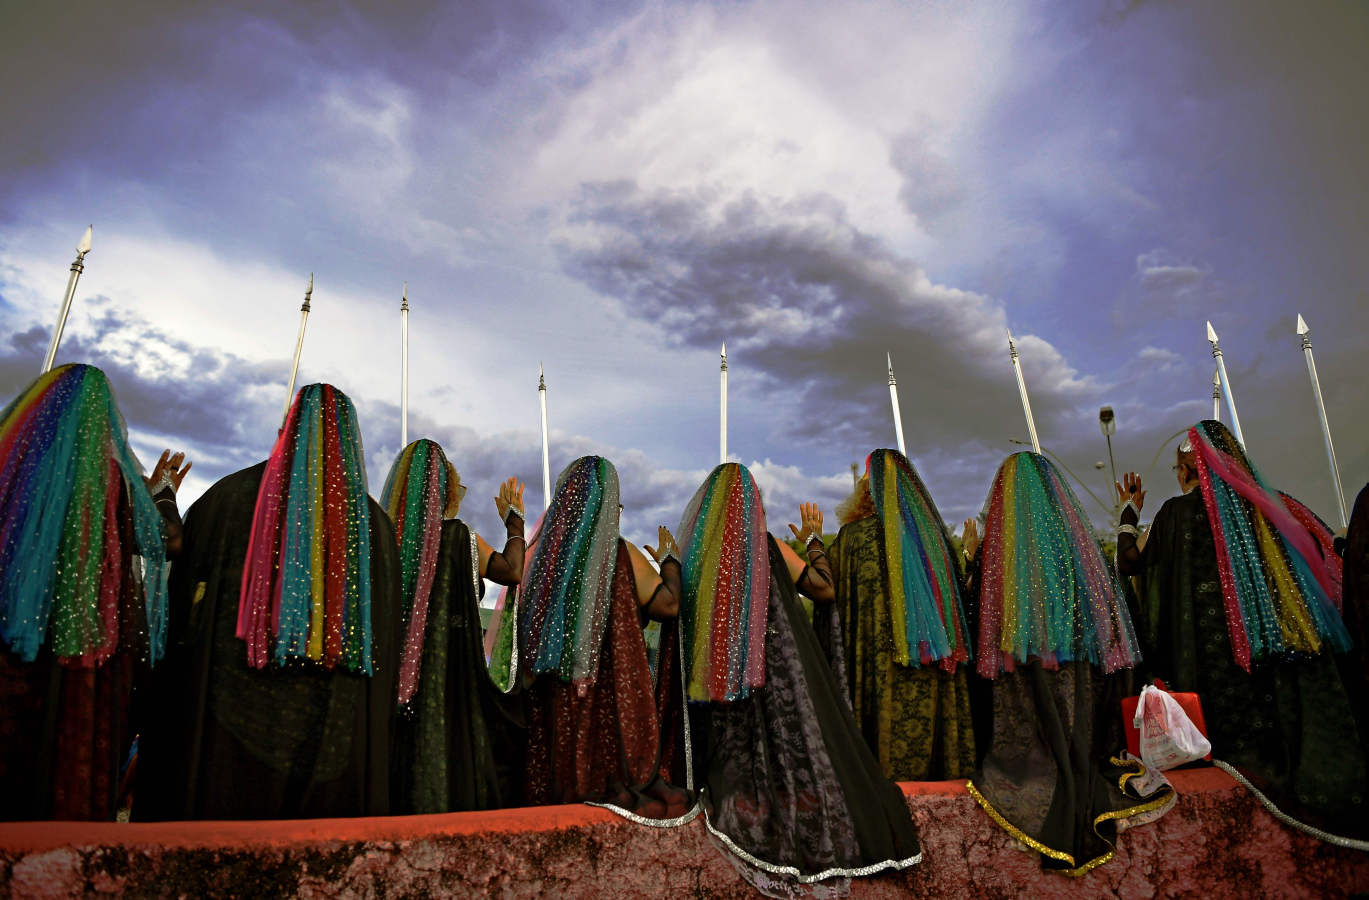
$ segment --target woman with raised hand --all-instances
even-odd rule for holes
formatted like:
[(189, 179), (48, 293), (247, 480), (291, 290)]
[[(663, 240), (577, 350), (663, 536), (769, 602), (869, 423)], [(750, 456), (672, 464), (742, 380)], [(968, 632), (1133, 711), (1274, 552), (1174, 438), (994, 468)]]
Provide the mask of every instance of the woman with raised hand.
[(1369, 849), (1365, 811), (1369, 804), (1369, 768), (1356, 714), (1333, 657), (1351, 646), (1340, 612), (1341, 561), (1329, 547), (1329, 532), (1304, 506), (1272, 490), (1229, 429), (1212, 419), (1194, 426), (1178, 449), (1174, 468), (1182, 495), (1168, 499), (1156, 513), (1143, 549), (1137, 543), (1137, 527), (1146, 496), (1140, 477), (1128, 472), (1117, 488), (1123, 508), (1118, 533), (1118, 565), (1123, 573), (1141, 575), (1142, 634), (1149, 668), (1172, 689), (1199, 693), (1215, 763), (1258, 791), (1263, 801), (1288, 823), (1325, 840), (1348, 835), (1360, 849)]
[(826, 895), (846, 889), (850, 878), (911, 866), (922, 860), (916, 832), (902, 793), (882, 773), (851, 713), (843, 681), (839, 639), (834, 673), (797, 597), (800, 589), (819, 605), (832, 605), (832, 578), (821, 537), (822, 516), (815, 504), (802, 506), (802, 525), (789, 528), (805, 550), (803, 558), (768, 533), (759, 490), (746, 467), (729, 462), (714, 469), (688, 505), (678, 532), (683, 540), (684, 600), (681, 609), (681, 651), (690, 710), (691, 775), (699, 786), (708, 829), (745, 880), (769, 896)]
[(524, 536), (523, 486), (513, 477), (501, 484), (494, 502), (506, 530), (504, 549), (497, 551), (457, 516), (467, 488), (437, 443), (424, 438), (404, 448), (388, 476), (381, 501), (394, 525), (400, 560), (401, 651), (397, 682), (396, 734), (392, 747), (392, 806), (395, 813), (432, 813), (496, 808), (519, 803), (525, 730), (521, 699), (507, 696), (492, 683), (484, 659), (479, 602), (487, 579), (503, 585), (517, 585), (523, 576)]
[(510, 611), (516, 622), (516, 643), (511, 653), (513, 685), (522, 684), (528, 695), (527, 805), (588, 801), (637, 818), (670, 821), (686, 816), (690, 805), (686, 791), (670, 786), (662, 776), (662, 757), (655, 687), (642, 630), (644, 618), (668, 620), (676, 616), (680, 593), (679, 554), (667, 529), (659, 529), (659, 575), (639, 549), (621, 537), (618, 475), (610, 462), (600, 456), (577, 458), (558, 477), (550, 506), (536, 537), (531, 560)]
[(975, 767), (975, 748), (965, 662), (970, 658), (970, 639), (963, 609), (960, 568), (939, 512), (912, 464), (896, 450), (878, 449), (867, 458), (866, 471), (849, 499), (837, 508), (841, 528), (830, 550), (837, 607), (840, 613), (847, 682), (857, 723), (886, 775), (896, 781), (924, 781), (967, 777)]

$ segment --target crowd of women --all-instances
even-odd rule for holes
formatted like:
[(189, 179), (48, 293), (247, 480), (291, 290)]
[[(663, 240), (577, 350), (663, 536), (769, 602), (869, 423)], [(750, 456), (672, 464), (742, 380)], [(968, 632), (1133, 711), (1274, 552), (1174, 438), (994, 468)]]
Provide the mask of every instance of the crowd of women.
[[(400, 452), (378, 502), (368, 494), (356, 415), (347, 395), (327, 384), (301, 388), (267, 460), (217, 481), (181, 518), (174, 495), (188, 465), (166, 453), (147, 478), (131, 451), (107, 378), (95, 367), (69, 364), (43, 375), (0, 414), (0, 795), (6, 819), (257, 819), (425, 813), (576, 802), (601, 804), (647, 827), (674, 827), (698, 819), (750, 884), (775, 897), (840, 889), (847, 880), (916, 865), (923, 855), (898, 781), (964, 779), (988, 818), (1040, 854), (1043, 866), (1080, 876), (1111, 858), (1119, 831), (1161, 817), (1175, 801), (1169, 781), (1126, 752), (1120, 703), (1153, 677), (1199, 695), (1216, 760), (1292, 828), (1363, 850), (1369, 769), (1360, 735), (1369, 733), (1365, 609), (1369, 580), (1369, 496), (1362, 494), (1346, 541), (1295, 500), (1272, 490), (1225, 427), (1211, 420), (1195, 424), (1175, 455), (1180, 494), (1161, 506), (1147, 532), (1138, 528), (1146, 492), (1134, 474), (1120, 484), (1116, 560), (1109, 560), (1069, 483), (1044, 455), (1012, 454), (999, 467), (982, 514), (955, 541), (913, 465), (897, 451), (874, 449), (827, 547), (822, 511), (808, 503), (778, 541), (752, 474), (736, 462), (717, 466), (686, 504), (679, 523), (641, 550), (620, 535), (619, 478), (608, 459), (583, 456), (560, 473), (546, 515), (529, 529), (519, 482), (509, 478), (494, 499), (506, 531), (498, 550), (459, 518), (467, 487), (438, 444), (420, 439)], [(479, 606), (487, 581), (505, 586), (487, 629)]]

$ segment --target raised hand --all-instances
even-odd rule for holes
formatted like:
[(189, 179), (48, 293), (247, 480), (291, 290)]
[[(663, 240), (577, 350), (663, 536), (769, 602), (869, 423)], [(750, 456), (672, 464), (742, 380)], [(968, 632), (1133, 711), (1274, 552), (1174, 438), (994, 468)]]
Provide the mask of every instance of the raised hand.
[(962, 547), (965, 555), (972, 560), (979, 548), (981, 541), (977, 519), (972, 517), (964, 521), (962, 528)]
[(526, 518), (524, 514), (524, 504), (523, 500), (524, 486), (515, 477), (511, 477), (501, 484), (495, 502), (501, 521), (507, 520), (509, 508), (516, 509), (520, 517)]
[(1122, 483), (1114, 483), (1118, 496), (1118, 502), (1119, 506), (1131, 500), (1138, 510), (1142, 509), (1146, 492), (1142, 488), (1142, 479), (1136, 472), (1128, 472), (1123, 475)]
[(823, 514), (816, 503), (800, 503), (800, 510), (801, 526), (796, 526), (790, 522), (789, 527), (796, 540), (805, 545), (813, 536), (822, 537)]
[(146, 480), (150, 491), (158, 492), (165, 486), (169, 485), (174, 491), (178, 490), (185, 476), (193, 464), (185, 461), (185, 454), (182, 450), (174, 453), (169, 449), (165, 449), (155, 465), (151, 474)]
[(658, 542), (656, 548), (649, 545), (643, 545), (645, 549), (659, 565), (667, 558), (672, 557), (678, 561), (682, 559), (676, 540), (666, 526), (662, 525), (658, 527)]

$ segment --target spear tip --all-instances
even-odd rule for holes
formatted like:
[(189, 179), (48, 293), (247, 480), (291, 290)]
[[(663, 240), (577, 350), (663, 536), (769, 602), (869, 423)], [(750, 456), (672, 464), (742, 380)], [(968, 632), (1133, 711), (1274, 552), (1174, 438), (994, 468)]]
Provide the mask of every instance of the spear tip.
[(90, 224), (84, 233), (77, 248), (78, 253), (83, 256), (91, 250), (93, 230), (93, 224)]
[(1216, 344), (1219, 339), (1217, 334), (1210, 320), (1206, 322), (1207, 340), (1211, 343)]
[(1310, 329), (1301, 314), (1298, 314), (1297, 319), (1296, 333), (1301, 336), (1304, 336), (1310, 333)]

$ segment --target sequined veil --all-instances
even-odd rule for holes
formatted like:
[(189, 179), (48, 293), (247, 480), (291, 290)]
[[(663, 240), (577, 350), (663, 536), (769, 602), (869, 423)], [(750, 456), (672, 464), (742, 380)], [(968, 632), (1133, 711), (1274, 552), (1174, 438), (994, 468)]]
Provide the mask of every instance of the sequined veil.
[(679, 645), (689, 700), (689, 777), (698, 781), (709, 835), (750, 885), (770, 896), (836, 895), (846, 892), (851, 878), (908, 867), (922, 860), (917, 836), (901, 792), (884, 777), (855, 725), (841, 680), (830, 670), (777, 545), (767, 532), (759, 489), (746, 467), (731, 462), (714, 469), (688, 505), (680, 526), (684, 576)]
[(971, 794), (998, 825), (1042, 855), (1043, 866), (1079, 877), (1111, 859), (1119, 829), (1152, 820), (1173, 805), (1173, 792), (1166, 786), (1137, 795), (1144, 765), (1119, 755), (1123, 744), (1118, 711), (1121, 698), (1132, 691), (1128, 671), (1141, 657), (1118, 577), (1107, 564), (1080, 503), (1061, 472), (1043, 455), (1023, 451), (1007, 458), (997, 471), (986, 506), (978, 575), (977, 670), (992, 681), (992, 729), (987, 751), (968, 786)]
[(167, 623), (167, 564), (162, 517), (143, 483), (143, 472), (128, 443), (126, 429), (105, 373), (91, 365), (75, 364), (56, 367), (35, 380), (0, 413), (0, 644), (0, 771), (3, 818), (112, 819), (115, 812), (119, 768), (133, 736), (129, 709), (133, 679), (164, 655)]

